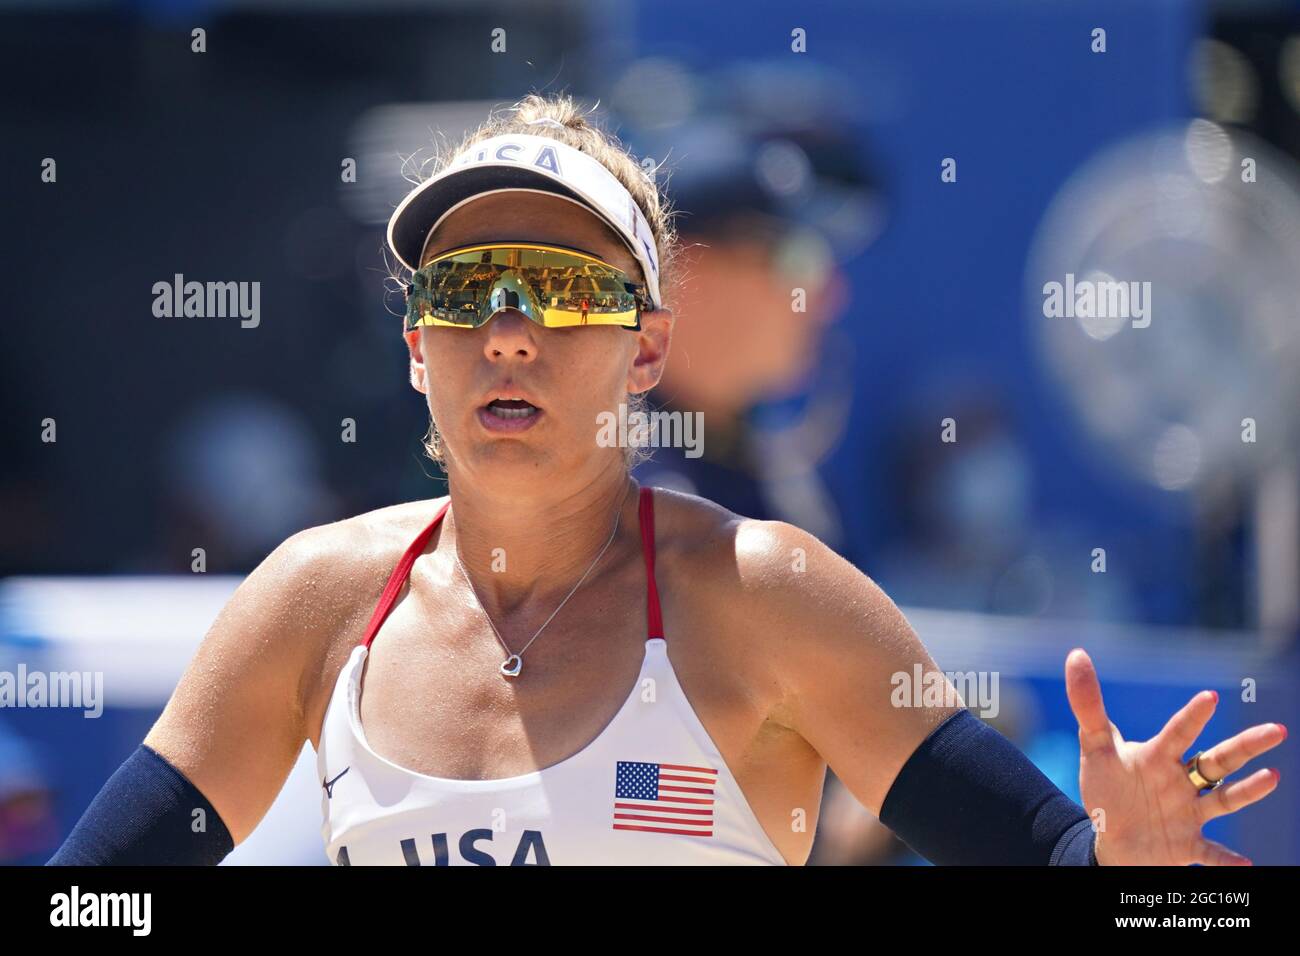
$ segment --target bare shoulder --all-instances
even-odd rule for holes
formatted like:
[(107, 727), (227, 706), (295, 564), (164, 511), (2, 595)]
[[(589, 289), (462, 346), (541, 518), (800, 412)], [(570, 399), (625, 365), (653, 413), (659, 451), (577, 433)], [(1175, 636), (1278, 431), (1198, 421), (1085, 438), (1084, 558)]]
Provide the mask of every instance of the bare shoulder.
[(869, 613), (888, 598), (866, 575), (807, 531), (783, 521), (747, 518), (704, 498), (667, 489), (656, 489), (656, 535), (658, 548), (671, 556), (672, 573), (693, 584), (688, 590), (713, 603), (729, 606), (740, 619), (752, 624), (762, 623), (753, 616), (785, 611), (806, 615), (816, 610), (811, 605), (855, 614)]
[(245, 578), (213, 624), (199, 654), (205, 672), (215, 681), (220, 674), (258, 675), (290, 690), (295, 711), (304, 719), (309, 734), (315, 730), (314, 713), (322, 709), (329, 685), (353, 646), (362, 638), (365, 626), (400, 555), (437, 512), (442, 498), (394, 505), (301, 531), (284, 540)]
[(392, 572), (405, 550), (437, 513), (446, 499), (438, 498), (393, 505), (301, 531), (285, 540), (244, 583), (267, 593), (259, 597), (276, 631), (302, 643), (307, 653), (301, 675), (301, 692), (308, 710), (323, 697), (350, 650), (363, 636), (365, 627)]
[(376, 598), (398, 557), (438, 511), (446, 498), (397, 504), (300, 531), (280, 544), (245, 582), (271, 589), (284, 614), (298, 615), (318, 606), (323, 614), (336, 612), (373, 588), (375, 576), (382, 573), (376, 592)]
[(780, 706), (773, 716), (793, 727), (811, 698), (833, 691), (837, 684), (826, 675), (853, 673), (858, 679), (885, 680), (905, 661), (928, 660), (915, 633), (890, 597), (868, 576), (809, 532), (783, 521), (750, 519), (700, 497), (656, 488), (656, 539), (669, 556), (663, 586), (711, 638), (735, 666), (754, 669), (753, 680), (779, 687)]
[(771, 723), (797, 734), (820, 755), (862, 804), (877, 815), (897, 772), (918, 744), (959, 705), (899, 707), (894, 691), (901, 676), (906, 679), (919, 667), (927, 676), (938, 668), (897, 606), (875, 582), (811, 534), (785, 522), (750, 520), (699, 498), (664, 491), (664, 541), (669, 559), (666, 583), (681, 615), (678, 619), (707, 650), (701, 652), (711, 673), (743, 674), (744, 693)]
[(314, 740), (323, 706), (325, 676), (341, 667), (349, 644), (355, 643), (398, 555), (436, 511), (436, 501), (394, 506), (299, 532), (280, 544), (240, 585), (218, 615), (145, 741), (195, 784), (208, 797), (238, 843), (254, 829), (279, 790), (307, 738)]

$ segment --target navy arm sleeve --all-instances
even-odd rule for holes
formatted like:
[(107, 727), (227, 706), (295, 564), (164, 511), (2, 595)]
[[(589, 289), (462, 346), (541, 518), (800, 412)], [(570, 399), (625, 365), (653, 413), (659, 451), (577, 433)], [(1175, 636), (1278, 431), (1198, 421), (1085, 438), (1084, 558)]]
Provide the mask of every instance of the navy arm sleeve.
[(879, 819), (914, 850), (933, 863), (941, 865), (1097, 865), (1091, 821), (1083, 807), (1068, 798), (1006, 737), (963, 708), (937, 727), (904, 764), (883, 803)]
[[(226, 825), (204, 795), (178, 770), (155, 751), (142, 743), (105, 783), (63, 844), (46, 865), (98, 866), (167, 865), (217, 865), (235, 846)], [(196, 821), (202, 820), (202, 826), (196, 833)]]

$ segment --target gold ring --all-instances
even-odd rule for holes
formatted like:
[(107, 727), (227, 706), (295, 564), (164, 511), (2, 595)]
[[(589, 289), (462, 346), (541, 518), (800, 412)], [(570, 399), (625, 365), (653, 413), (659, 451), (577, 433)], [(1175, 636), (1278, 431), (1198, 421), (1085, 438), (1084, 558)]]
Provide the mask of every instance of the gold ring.
[(1204, 776), (1199, 769), (1199, 760), (1204, 752), (1198, 752), (1184, 765), (1189, 777), (1199, 791), (1216, 789), (1223, 783), (1223, 779), (1211, 780)]

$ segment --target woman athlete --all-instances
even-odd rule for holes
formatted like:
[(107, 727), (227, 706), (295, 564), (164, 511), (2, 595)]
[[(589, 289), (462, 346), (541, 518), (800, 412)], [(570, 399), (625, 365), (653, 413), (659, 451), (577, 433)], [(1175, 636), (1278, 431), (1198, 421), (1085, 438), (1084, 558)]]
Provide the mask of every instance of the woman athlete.
[(1067, 694), (1080, 728), (1082, 808), (1065, 797), (1012, 744), (970, 714), (891, 600), (869, 579), (811, 535), (783, 522), (748, 520), (699, 497), (639, 487), (630, 476), (632, 447), (609, 424), (661, 379), (675, 323), (661, 296), (676, 253), (667, 203), (615, 139), (585, 120), (568, 98), (531, 96), (472, 133), (444, 167), (405, 198), (389, 222), (389, 245), (408, 270), (406, 328), (411, 385), (428, 399), (431, 453), (446, 464), (450, 495), (385, 508), (293, 535), (243, 582), (217, 619), (157, 723), (92, 804), (51, 863), (216, 863), (257, 827), (308, 739), (317, 751), (325, 848), (333, 864), (803, 864), (810, 852), (827, 764), (860, 802), (936, 863), (1137, 864), (1248, 864), (1242, 856), (1201, 836), (1204, 823), (1264, 799), (1279, 783), (1269, 769), (1219, 784), (1286, 737), (1280, 724), (1255, 725), (1185, 761), (1217, 705), (1213, 691), (1198, 692), (1150, 741), (1127, 741), (1108, 719), (1093, 664), (1081, 649), (1065, 659)]

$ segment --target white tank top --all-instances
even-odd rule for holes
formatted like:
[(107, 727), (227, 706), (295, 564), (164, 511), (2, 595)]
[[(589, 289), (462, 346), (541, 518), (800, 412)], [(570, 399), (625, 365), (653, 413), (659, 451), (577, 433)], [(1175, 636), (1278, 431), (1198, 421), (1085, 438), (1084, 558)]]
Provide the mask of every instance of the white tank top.
[(683, 692), (669, 659), (654, 576), (653, 494), (649, 487), (640, 489), (639, 514), (647, 574), (648, 637), (639, 676), (628, 698), (597, 738), (575, 754), (545, 769), (514, 777), (483, 780), (459, 780), (414, 773), (379, 755), (368, 744), (360, 721), (359, 688), (368, 649), (398, 595), (413, 564), (449, 507), (448, 502), (407, 550), (389, 580), (364, 637), (340, 671), (323, 723), (316, 763), (322, 779), (322, 833), (328, 857), (337, 865), (638, 865), (785, 864), (784, 859), (765, 832), (720, 753)]

